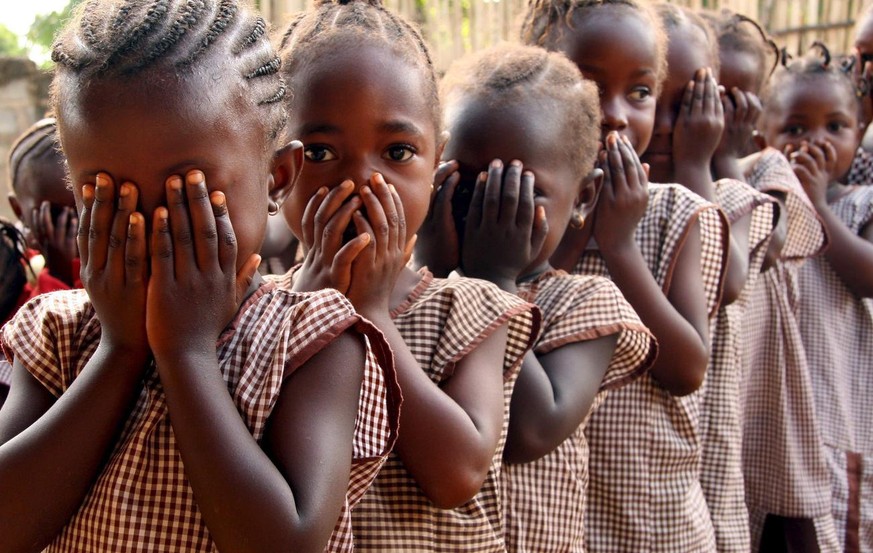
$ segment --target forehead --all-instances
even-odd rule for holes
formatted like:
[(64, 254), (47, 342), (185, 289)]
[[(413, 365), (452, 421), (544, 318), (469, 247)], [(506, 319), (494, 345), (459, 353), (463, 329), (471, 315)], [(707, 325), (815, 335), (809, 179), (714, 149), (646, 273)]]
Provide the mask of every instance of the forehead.
[(301, 68), (290, 77), (292, 99), (289, 120), (291, 127), (315, 119), (328, 119), (345, 123), (353, 123), (373, 118), (380, 119), (399, 117), (413, 119), (421, 126), (435, 133), (436, 123), (433, 119), (433, 111), (425, 80), (425, 71), (383, 45), (363, 42), (358, 48), (334, 51)]
[(834, 82), (832, 77), (822, 75), (817, 77), (793, 78), (781, 81), (780, 92), (776, 93), (775, 107), (785, 116), (840, 115), (853, 118), (857, 117), (858, 107), (856, 100), (847, 87)]
[(446, 119), (450, 137), (444, 157), (456, 159), (465, 164), (484, 168), (492, 159), (499, 158), (506, 162), (517, 158), (530, 167), (554, 165), (559, 158), (556, 154), (563, 151), (563, 122), (568, 116), (553, 102), (531, 94), (525, 100), (498, 105), (484, 97), (468, 97), (449, 102), (446, 108)]
[(720, 53), (719, 84), (724, 85), (729, 91), (733, 86), (741, 89), (758, 93), (763, 72), (761, 65), (761, 58), (753, 52), (731, 48), (721, 48)]
[(683, 85), (693, 78), (695, 71), (703, 67), (713, 67), (715, 60), (711, 59), (711, 46), (704, 31), (695, 25), (688, 23), (683, 23), (669, 29), (668, 66), (668, 80), (674, 82), (682, 82)]
[[(657, 39), (651, 23), (639, 11), (623, 6), (611, 6), (607, 5), (576, 10), (572, 23), (572, 28), (563, 29), (558, 40), (558, 47), (579, 65), (595, 65), (607, 55), (623, 57), (629, 65), (657, 68)], [(618, 35), (622, 40), (615, 40)], [(611, 67), (609, 69), (624, 69)]]
[(218, 167), (223, 163), (217, 153), (231, 147), (239, 149), (237, 155), (262, 158), (266, 149), (266, 136), (254, 106), (241, 95), (241, 86), (229, 86), (209, 75), (199, 74), (184, 78), (156, 79), (103, 79), (90, 82), (86, 87), (77, 89), (74, 80), (60, 80), (58, 94), (62, 99), (59, 109), (59, 134), (75, 180), (76, 172), (107, 171), (118, 179), (129, 179), (139, 183), (150, 179), (172, 167), (191, 161), (214, 163)]

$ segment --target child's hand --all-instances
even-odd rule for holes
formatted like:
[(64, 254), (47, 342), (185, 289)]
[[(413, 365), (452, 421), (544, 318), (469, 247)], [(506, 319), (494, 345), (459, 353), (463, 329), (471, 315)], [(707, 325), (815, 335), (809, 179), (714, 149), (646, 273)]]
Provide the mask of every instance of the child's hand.
[(457, 161), (442, 162), (434, 176), (434, 189), (428, 214), (417, 234), (418, 239), (415, 245), (414, 255), (416, 263), (420, 266), (426, 266), (438, 277), (444, 277), (459, 266), (460, 259), (459, 242), (453, 214), (452, 200), (460, 178)]
[(415, 236), (408, 243), (405, 216), (401, 199), (393, 185), (388, 185), (381, 174), (374, 173), (368, 185), (361, 187), (360, 194), (367, 216), (363, 215), (360, 210), (355, 211), (353, 216), (356, 229), (370, 234), (370, 239), (352, 264), (351, 282), (346, 295), (358, 311), (366, 316), (375, 311), (383, 313), (389, 311), (391, 294), (400, 273), (410, 259), (415, 241)]
[(503, 283), (514, 286), (516, 280), (539, 254), (548, 231), (548, 227), (543, 208), (534, 203), (534, 175), (529, 171), (523, 172), (522, 162), (513, 161), (505, 171), (501, 160), (494, 160), (486, 173), (480, 174), (473, 193), (465, 230), (462, 258), (462, 267), (466, 275), (491, 281), (502, 287)]
[(784, 153), (789, 160), (795, 173), (813, 205), (819, 208), (827, 205), (827, 190), (832, 179), (832, 175), (836, 162), (836, 152), (830, 142), (818, 142), (811, 144), (803, 140), (799, 149), (789, 144), (784, 148)]
[(78, 229), (78, 215), (73, 207), (63, 207), (56, 222), (52, 217), (51, 203), (44, 200), (39, 207), (33, 209), (31, 220), (33, 224), (32, 231), (46, 259), (46, 265), (53, 276), (72, 286), (76, 278), (73, 261), (78, 257), (77, 237)]
[(723, 95), (721, 99), (724, 116), (724, 131), (720, 142), (714, 156), (738, 158), (742, 157), (752, 140), (755, 124), (763, 109), (759, 98), (753, 93), (734, 87), (730, 92)]
[(697, 71), (693, 80), (689, 82), (679, 109), (673, 132), (673, 151), (674, 165), (678, 168), (684, 166), (704, 166), (708, 168), (713, 155), (720, 142), (725, 123), (722, 103), (717, 84), (710, 69), (701, 69)]
[(347, 294), (351, 279), (352, 263), (358, 255), (369, 244), (371, 236), (362, 229), (356, 228), (358, 236), (343, 245), (344, 235), (351, 225), (353, 213), (362, 206), (361, 198), (353, 193), (355, 188), (353, 181), (346, 181), (329, 191), (326, 187), (320, 188), (308, 203), (302, 218), (302, 242), (306, 253), (302, 267), (295, 276), (294, 289), (298, 291), (310, 291), (333, 287), (343, 294)]
[(101, 324), (101, 342), (113, 347), (144, 355), (149, 351), (146, 333), (146, 302), (147, 280), (145, 221), (141, 213), (135, 211), (138, 199), (138, 188), (128, 181), (117, 188), (108, 174), (101, 173), (96, 176), (96, 184), (85, 184), (82, 189), (83, 208), (79, 217), (80, 225), (77, 238), (81, 264), (81, 279)]
[(594, 238), (604, 256), (624, 248), (634, 243), (634, 237), (637, 226), (646, 211), (648, 199), (648, 182), (647, 167), (642, 164), (626, 137), (619, 137), (618, 133), (612, 132), (607, 136), (605, 149), (600, 152), (598, 166), (603, 172), (603, 183), (595, 214), (594, 227)]
[(216, 340), (237, 311), (256, 272), (261, 257), (253, 253), (237, 272), (237, 247), (235, 235), (228, 214), (225, 196), (222, 192), (209, 193), (203, 173), (198, 170), (188, 171), (184, 179), (176, 174), (166, 180), (167, 207), (160, 206), (154, 210), (152, 237), (151, 274), (148, 286), (146, 324), (149, 344), (157, 360), (176, 358), (187, 353), (214, 352)]

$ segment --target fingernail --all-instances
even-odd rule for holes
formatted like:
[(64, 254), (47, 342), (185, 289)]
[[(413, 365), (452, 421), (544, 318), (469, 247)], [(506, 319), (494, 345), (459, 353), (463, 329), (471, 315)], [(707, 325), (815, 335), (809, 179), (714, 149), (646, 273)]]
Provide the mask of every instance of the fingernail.
[(100, 173), (96, 175), (96, 177), (95, 182), (97, 186), (107, 186), (109, 185), (111, 181), (109, 180), (108, 176), (102, 173)]
[(365, 244), (370, 242), (370, 235), (367, 233), (363, 233), (358, 236)]
[(396, 193), (396, 189), (394, 185), (390, 183), (389, 188), (392, 193)]
[(323, 186), (316, 191), (316, 195), (323, 196), (321, 195), (326, 195), (328, 191), (328, 188)]
[(366, 186), (362, 186), (360, 190), (360, 194), (365, 195), (367, 195), (371, 194), (371, 191), (369, 187), (365, 185)]
[(347, 190), (354, 187), (354, 182), (350, 180), (345, 180), (340, 184), (340, 188), (343, 190)]
[(202, 184), (205, 180), (205, 176), (202, 171), (195, 170), (190, 172), (186, 175), (186, 179), (187, 183), (193, 185)]
[(521, 161), (517, 160), (512, 160), (510, 163), (510, 165), (515, 167), (519, 167), (522, 165)]
[(173, 190), (178, 191), (182, 189), (182, 179), (178, 176), (173, 176), (168, 179), (168, 186)]
[(483, 182), (487, 180), (487, 172), (483, 172), (480, 172), (477, 178), (477, 180)]
[(119, 194), (120, 198), (124, 198), (128, 196), (130, 193), (130, 186), (126, 183), (125, 183), (120, 187)]
[(501, 160), (497, 159), (496, 159), (491, 162), (490, 166), (493, 168), (498, 169), (502, 167), (503, 165)]

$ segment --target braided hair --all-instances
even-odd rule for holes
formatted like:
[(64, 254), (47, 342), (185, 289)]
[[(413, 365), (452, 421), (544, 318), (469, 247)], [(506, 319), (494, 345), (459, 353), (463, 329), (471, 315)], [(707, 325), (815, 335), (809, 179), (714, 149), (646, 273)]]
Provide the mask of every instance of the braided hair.
[(440, 129), (441, 113), (437, 88), (437, 77), (432, 57), (420, 31), (406, 19), (385, 8), (380, 0), (315, 0), (310, 9), (297, 15), (290, 23), (282, 34), (279, 47), (285, 77), (290, 83), (309, 64), (324, 56), (325, 49), (334, 51), (359, 46), (363, 41), (380, 44), (390, 49), (414, 67), (420, 68), (423, 73), (426, 93), (433, 108), (433, 118), (435, 129)]
[(520, 32), (521, 41), (526, 44), (539, 46), (553, 50), (565, 32), (574, 28), (574, 22), (597, 9), (606, 7), (638, 13), (653, 29), (656, 49), (655, 56), (659, 66), (656, 78), (658, 91), (666, 75), (667, 68), (666, 63), (667, 38), (661, 23), (648, 0), (530, 0), (523, 17)]
[(267, 38), (267, 23), (245, 4), (245, 0), (84, 0), (77, 8), (73, 18), (60, 33), (52, 47), (52, 58), (57, 67), (52, 89), (52, 104), (56, 113), (63, 98), (59, 90), (61, 80), (71, 76), (76, 81), (73, 90), (86, 87), (92, 80), (112, 77), (131, 78), (152, 71), (183, 78), (200, 70), (211, 61), (230, 62), (245, 92), (243, 96), (258, 108), (267, 136), (272, 141), (281, 134), (286, 118), (283, 101), (287, 89), (279, 72), (280, 61)]
[(480, 98), (495, 106), (534, 102), (563, 113), (556, 119), (563, 122), (563, 158), (572, 163), (576, 174), (582, 177), (593, 167), (599, 147), (601, 121), (599, 95), (596, 85), (583, 77), (577, 66), (562, 54), (534, 46), (504, 44), (461, 59), (451, 66), (441, 84), (441, 95), (447, 109), (468, 98)]
[(13, 194), (19, 190), (19, 177), (21, 168), (28, 160), (41, 158), (45, 156), (51, 156), (52, 161), (63, 164), (63, 157), (58, 148), (57, 121), (53, 118), (45, 118), (34, 124), (18, 137), (11, 147), (8, 160), (9, 174), (9, 183)]

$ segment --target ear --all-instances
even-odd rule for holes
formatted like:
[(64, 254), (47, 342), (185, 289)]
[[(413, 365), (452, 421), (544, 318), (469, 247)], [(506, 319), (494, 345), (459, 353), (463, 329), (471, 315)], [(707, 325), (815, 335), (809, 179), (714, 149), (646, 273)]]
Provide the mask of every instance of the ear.
[(437, 169), (442, 158), (442, 155), (448, 142), (450, 138), (450, 134), (449, 131), (445, 130), (439, 134), (436, 150), (436, 156), (434, 162), (434, 169)]
[(271, 172), (271, 180), (269, 194), (280, 206), (288, 197), (301, 173), (304, 161), (304, 154), (303, 145), (299, 140), (294, 140), (276, 151), (273, 157)]
[(603, 176), (604, 174), (601, 168), (595, 168), (582, 179), (575, 209), (587, 220), (593, 213), (602, 188)]
[(13, 211), (17, 218), (23, 222), (23, 212), (20, 204), (15, 195), (9, 192), (8, 197), (8, 201)]

